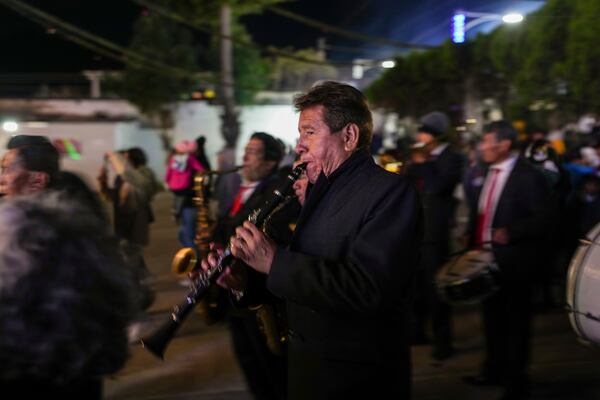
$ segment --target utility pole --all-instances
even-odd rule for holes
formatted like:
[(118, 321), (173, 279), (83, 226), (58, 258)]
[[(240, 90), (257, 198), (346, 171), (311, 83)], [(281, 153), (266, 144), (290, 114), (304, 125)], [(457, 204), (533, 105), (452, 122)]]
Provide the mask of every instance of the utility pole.
[(231, 7), (227, 4), (223, 4), (220, 11), (221, 33), (221, 44), (220, 48), (221, 62), (221, 98), (223, 107), (222, 122), (222, 133), (226, 143), (225, 147), (230, 148), (235, 148), (239, 134), (239, 127), (235, 102), (234, 89), (233, 64), (233, 49), (231, 37)]
[(319, 61), (324, 61), (326, 58), (326, 38), (324, 37), (319, 37), (317, 40), (317, 52), (319, 56)]

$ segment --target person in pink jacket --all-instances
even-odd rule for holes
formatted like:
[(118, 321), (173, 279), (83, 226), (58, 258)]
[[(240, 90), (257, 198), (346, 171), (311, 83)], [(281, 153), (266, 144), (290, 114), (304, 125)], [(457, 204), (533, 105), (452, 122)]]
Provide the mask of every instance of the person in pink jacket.
[(196, 148), (196, 142), (188, 140), (182, 140), (175, 145), (174, 153), (169, 157), (165, 179), (167, 185), (169, 189), (174, 195), (173, 210), (173, 214), (176, 220), (180, 224), (179, 235), (179, 240), (182, 246), (196, 248), (194, 241), (196, 231), (196, 220), (197, 210), (193, 201), (194, 194), (193, 181), (194, 175), (205, 170), (194, 155)]

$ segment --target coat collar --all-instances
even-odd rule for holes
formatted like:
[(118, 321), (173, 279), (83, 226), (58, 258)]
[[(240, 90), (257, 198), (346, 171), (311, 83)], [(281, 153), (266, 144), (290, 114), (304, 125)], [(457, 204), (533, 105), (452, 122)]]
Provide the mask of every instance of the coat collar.
[(317, 206), (319, 202), (333, 183), (337, 181), (342, 181), (350, 177), (355, 170), (361, 166), (369, 162), (373, 162), (372, 158), (367, 151), (358, 151), (354, 153), (347, 159), (332, 173), (328, 177), (321, 173), (314, 185), (309, 185), (305, 203), (299, 216), (297, 225), (300, 226), (309, 216)]

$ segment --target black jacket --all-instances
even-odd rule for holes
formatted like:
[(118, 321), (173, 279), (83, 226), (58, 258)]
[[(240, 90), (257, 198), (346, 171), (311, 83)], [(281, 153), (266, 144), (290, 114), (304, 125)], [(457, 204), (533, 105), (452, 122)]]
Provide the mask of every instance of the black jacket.
[(406, 174), (420, 189), (424, 215), (424, 244), (440, 243), (446, 246), (449, 240), (449, 232), (452, 224), (457, 203), (454, 194), (456, 186), (460, 183), (465, 162), (464, 157), (448, 145), (435, 159), (419, 164), (410, 164), (407, 168)]
[[(492, 224), (492, 229), (502, 227), (507, 228), (510, 238), (509, 244), (505, 245), (493, 244), (492, 248), (497, 262), (505, 278), (512, 282), (522, 281), (532, 279), (537, 270), (537, 262), (540, 258), (538, 252), (541, 251), (549, 224), (549, 214), (553, 209), (552, 197), (547, 183), (542, 173), (524, 159), (519, 156), (500, 196)], [(469, 231), (472, 239), (476, 230), (479, 198), (483, 184), (472, 189), (472, 194), (468, 197), (470, 204)]]
[(416, 264), (417, 253), (421, 238), (422, 217), (415, 189), (404, 177), (390, 173), (377, 166), (367, 152), (357, 152), (328, 177), (320, 176), (308, 196), (300, 215), (290, 250), (278, 249), (267, 282), (268, 288), (276, 295), (286, 300), (289, 330), (289, 399), (327, 399), (387, 396), (391, 394), (393, 398), (407, 398), (410, 384), (410, 360), (404, 319)]

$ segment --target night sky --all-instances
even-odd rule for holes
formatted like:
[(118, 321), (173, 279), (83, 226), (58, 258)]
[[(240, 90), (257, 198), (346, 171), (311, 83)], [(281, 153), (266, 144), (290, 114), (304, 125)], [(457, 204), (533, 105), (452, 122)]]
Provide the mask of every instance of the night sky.
[[(502, 13), (509, 11), (530, 12), (542, 5), (544, 1), (489, 0), (298, 0), (280, 5), (280, 7), (336, 27), (373, 36), (390, 38), (398, 41), (429, 45), (439, 44), (449, 37), (449, 22), (453, 11), (460, 9), (472, 11)], [(58, 35), (47, 33), (45, 28), (19, 15), (0, 3), (0, 41), (3, 51), (0, 66), (0, 73), (49, 72), (74, 72), (86, 69), (113, 69), (123, 67), (119, 63), (93, 53), (67, 41)], [(267, 11), (261, 15), (243, 17), (243, 21), (256, 42), (262, 45), (299, 48), (314, 47), (319, 37), (325, 36), (327, 45), (332, 46), (327, 53), (329, 59), (339, 62), (349, 62), (354, 58), (387, 58), (402, 50), (361, 42), (322, 32)], [(127, 44), (131, 35), (132, 25), (141, 11), (139, 6), (127, 0), (30, 0), (25, 2), (70, 23), (123, 46)], [(493, 29), (493, 23), (481, 26), (485, 30)]]

